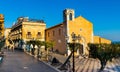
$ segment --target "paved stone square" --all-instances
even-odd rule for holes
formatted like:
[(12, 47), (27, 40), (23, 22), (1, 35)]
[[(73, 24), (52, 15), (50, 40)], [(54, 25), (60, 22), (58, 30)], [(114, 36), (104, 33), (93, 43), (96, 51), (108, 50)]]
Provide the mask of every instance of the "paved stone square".
[[(23, 52), (17, 51), (11, 52), (13, 51), (5, 51), (5, 56), (3, 61), (0, 65), (0, 72), (58, 72), (57, 68), (61, 67), (59, 66), (61, 65), (54, 67), (54, 68), (49, 65), (49, 66), (42, 62), (43, 61), (38, 60), (31, 56)], [(101, 65), (100, 64), (99, 60), (91, 58), (84, 58), (78, 59), (80, 58), (75, 58), (75, 68), (76, 72), (98, 72), (100, 68)], [(114, 59), (113, 62), (108, 62), (104, 70), (104, 72), (120, 72), (120, 58), (116, 59)], [(53, 56), (55, 56), (55, 57), (60, 59), (57, 59), (63, 62), (65, 61), (62, 61), (66, 59), (66, 57), (64, 57), (58, 54), (54, 54)], [(66, 71), (62, 71), (60, 72), (64, 72)], [(69, 72), (68, 70), (67, 72)]]
[(40, 61), (39, 61), (33, 57), (31, 57), (31, 56), (26, 54), (26, 53), (18, 51), (13, 51), (15, 52), (9, 51), (5, 51), (5, 56), (3, 61), (0, 65), (0, 72), (58, 72), (58, 71), (52, 68), (44, 63)]

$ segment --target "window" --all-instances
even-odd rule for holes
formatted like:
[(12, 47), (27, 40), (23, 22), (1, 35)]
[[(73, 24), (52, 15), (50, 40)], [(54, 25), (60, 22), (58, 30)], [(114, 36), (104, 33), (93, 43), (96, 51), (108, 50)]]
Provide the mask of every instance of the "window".
[(55, 31), (53, 31), (53, 37), (55, 35)]
[(31, 32), (28, 32), (28, 35), (31, 35)]
[(72, 13), (70, 13), (69, 18), (69, 20), (72, 20)]
[(2, 33), (0, 31), (0, 36), (2, 36)]
[(31, 32), (27, 32), (27, 38), (32, 38), (32, 36)]
[(49, 36), (49, 31), (48, 33), (48, 38)]
[(61, 29), (59, 29), (59, 35), (61, 35)]
[(38, 35), (41, 35), (41, 32), (38, 32)]
[(41, 32), (38, 32), (37, 34), (37, 38), (41, 38)]
[(2, 26), (1, 28), (0, 26), (0, 30), (3, 30)]

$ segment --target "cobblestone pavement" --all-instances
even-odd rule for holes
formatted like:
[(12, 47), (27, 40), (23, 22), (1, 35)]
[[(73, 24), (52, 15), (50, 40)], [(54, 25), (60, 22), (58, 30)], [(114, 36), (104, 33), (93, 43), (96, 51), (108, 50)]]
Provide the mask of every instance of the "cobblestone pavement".
[(0, 72), (59, 72), (57, 71), (44, 63), (35, 59), (35, 58), (30, 56), (23, 52), (17, 51), (11, 52), (13, 51), (5, 51), (5, 56), (2, 63), (0, 65)]

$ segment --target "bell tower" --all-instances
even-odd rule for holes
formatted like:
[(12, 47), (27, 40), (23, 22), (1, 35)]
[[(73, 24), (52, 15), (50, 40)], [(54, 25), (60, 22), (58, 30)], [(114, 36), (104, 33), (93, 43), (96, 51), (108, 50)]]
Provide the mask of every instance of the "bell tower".
[(63, 19), (65, 22), (68, 21), (74, 21), (74, 16), (75, 18), (74, 14), (75, 16), (74, 11), (73, 9), (65, 9), (63, 12)]
[(69, 30), (69, 23), (70, 21), (74, 21), (75, 14), (73, 9), (65, 9), (63, 12), (63, 17), (64, 29), (63, 29), (66, 40), (67, 38), (66, 42), (66, 46), (67, 50), (66, 48), (66, 54), (69, 55), (70, 53), (70, 51), (68, 47), (67, 48), (67, 43), (71, 42), (70, 41), (70, 37), (69, 39), (70, 35)]
[(0, 37), (4, 36), (4, 18), (3, 14), (0, 14)]
[[(70, 36), (69, 31), (69, 21), (74, 21), (74, 19), (75, 15), (74, 17), (75, 14), (73, 9), (65, 9), (63, 12), (63, 16), (64, 26), (65, 36), (69, 37)], [(69, 40), (68, 39), (68, 41), (69, 41)]]

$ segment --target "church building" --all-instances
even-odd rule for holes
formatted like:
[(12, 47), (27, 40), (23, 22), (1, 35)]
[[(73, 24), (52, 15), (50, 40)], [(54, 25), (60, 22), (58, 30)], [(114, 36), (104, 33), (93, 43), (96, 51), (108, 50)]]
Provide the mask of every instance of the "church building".
[(67, 43), (71, 43), (73, 42), (72, 35), (73, 31), (78, 37), (78, 35), (80, 36), (80, 40), (77, 42), (80, 42), (82, 44), (82, 48), (79, 48), (81, 49), (77, 51), (77, 54), (80, 54), (81, 53), (85, 55), (89, 54), (88, 49), (88, 43), (111, 43), (111, 41), (104, 38), (102, 38), (99, 36), (95, 36), (94, 33), (93, 28), (93, 24), (89, 21), (83, 17), (81, 16), (79, 16), (75, 18), (75, 13), (73, 9), (65, 9), (63, 12), (63, 22), (61, 22), (61, 23), (54, 26), (46, 29), (45, 32), (45, 40), (48, 41), (54, 41), (55, 43), (53, 49), (55, 51), (59, 52), (61, 54), (67, 54), (69, 53), (69, 49)]

